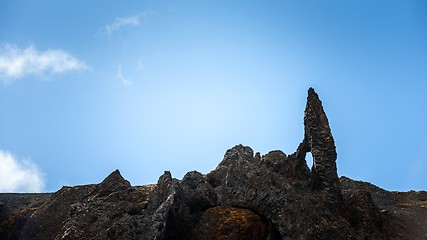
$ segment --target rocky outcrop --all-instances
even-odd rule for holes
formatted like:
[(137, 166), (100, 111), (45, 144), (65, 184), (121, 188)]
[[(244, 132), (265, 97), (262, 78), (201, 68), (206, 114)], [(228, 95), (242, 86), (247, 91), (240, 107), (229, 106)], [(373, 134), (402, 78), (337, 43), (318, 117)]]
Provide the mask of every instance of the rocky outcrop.
[(61, 228), (53, 239), (141, 239), (143, 236), (142, 232), (145, 221), (139, 215), (146, 209), (148, 193), (151, 191), (150, 186), (138, 187), (132, 187), (128, 181), (123, 178), (117, 169), (106, 178), (106, 179), (96, 186), (78, 202), (71, 204), (68, 216), (61, 225)]
[[(52, 195), (47, 195), (36, 203), (13, 205), (4, 204), (6, 197), (0, 194), (0, 239), (9, 239), (184, 239), (188, 240), (213, 239), (368, 239), (426, 239), (427, 229), (427, 208), (427, 193), (403, 195), (388, 192), (369, 184), (338, 177), (336, 165), (337, 156), (334, 142), (326, 115), (318, 96), (313, 89), (309, 89), (304, 118), (304, 138), (294, 153), (288, 155), (279, 150), (272, 151), (263, 156), (246, 146), (238, 145), (228, 150), (217, 167), (207, 175), (194, 171), (189, 172), (180, 180), (173, 178), (170, 172), (166, 170), (155, 185), (133, 186), (116, 170), (99, 184), (63, 188)], [(305, 159), (309, 151), (313, 156), (313, 165), (310, 171)], [(412, 221), (417, 217), (423, 220)]]

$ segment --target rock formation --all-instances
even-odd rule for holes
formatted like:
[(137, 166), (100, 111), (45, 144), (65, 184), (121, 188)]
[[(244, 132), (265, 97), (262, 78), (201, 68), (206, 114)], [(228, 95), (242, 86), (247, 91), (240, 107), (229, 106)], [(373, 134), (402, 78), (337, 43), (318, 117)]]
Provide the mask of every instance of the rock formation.
[(310, 151), (313, 157), (312, 178), (312, 188), (315, 189), (322, 188), (335, 189), (339, 189), (339, 182), (336, 164), (337, 155), (333, 137), (329, 125), (327, 117), (323, 109), (322, 104), (317, 94), (312, 87), (308, 91), (307, 103), (304, 116), (304, 139), (298, 149), (298, 154), (303, 155)]
[[(207, 174), (202, 174), (196, 171), (189, 172), (180, 180), (173, 178), (170, 172), (165, 171), (156, 184), (140, 186), (130, 186), (117, 169), (99, 184), (63, 188), (54, 194), (36, 195), (0, 194), (0, 239), (150, 239), (154, 240), (171, 239), (199, 240), (204, 239), (342, 239), (427, 239), (427, 192), (391, 193), (366, 183), (354, 181), (344, 177), (338, 178), (336, 163), (337, 156), (334, 142), (326, 115), (317, 94), (310, 87), (304, 117), (304, 137), (296, 152), (288, 155), (278, 149), (262, 156), (246, 146), (238, 145), (228, 150), (216, 169)], [(313, 154), (313, 165), (310, 171), (305, 159), (307, 151)]]

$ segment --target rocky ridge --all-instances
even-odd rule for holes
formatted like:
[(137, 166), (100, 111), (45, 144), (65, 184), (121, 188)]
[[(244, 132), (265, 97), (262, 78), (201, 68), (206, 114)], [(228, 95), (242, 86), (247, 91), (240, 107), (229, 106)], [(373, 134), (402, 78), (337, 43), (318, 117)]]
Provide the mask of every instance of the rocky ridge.
[[(205, 239), (413, 239), (427, 239), (427, 193), (423, 191), (403, 193), (389, 192), (367, 183), (352, 180), (345, 177), (338, 178), (336, 163), (337, 156), (334, 141), (327, 118), (317, 93), (310, 87), (304, 117), (304, 138), (295, 153), (288, 155), (278, 149), (262, 156), (246, 146), (238, 145), (228, 150), (216, 169), (205, 175), (195, 171), (188, 172), (181, 180), (175, 179), (167, 170), (154, 185), (133, 186), (116, 170), (99, 184), (63, 188), (52, 194), (0, 194), (0, 239), (186, 239), (190, 240)], [(313, 167), (308, 168), (305, 158), (309, 151), (313, 157)]]

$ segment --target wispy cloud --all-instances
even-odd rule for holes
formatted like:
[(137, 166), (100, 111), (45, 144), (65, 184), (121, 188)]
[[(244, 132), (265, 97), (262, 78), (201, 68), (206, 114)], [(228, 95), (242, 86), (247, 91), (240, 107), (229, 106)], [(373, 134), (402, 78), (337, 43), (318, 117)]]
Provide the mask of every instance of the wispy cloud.
[(106, 25), (104, 28), (105, 34), (106, 32), (109, 36), (110, 35), (115, 31), (116, 31), (125, 26), (136, 26), (140, 25), (140, 19), (145, 16), (145, 13), (141, 13), (136, 15), (125, 17), (120, 17), (116, 18), (114, 22)]
[(41, 52), (31, 45), (24, 49), (22, 49), (14, 45), (7, 44), (1, 47), (0, 50), (0, 80), (2, 80), (6, 83), (10, 82), (15, 79), (21, 78), (27, 75), (43, 75), (47, 73), (53, 74), (85, 69), (89, 68), (85, 63), (69, 54), (65, 51), (60, 49), (50, 49)]
[(123, 85), (128, 87), (133, 85), (134, 83), (133, 81), (129, 79), (124, 77), (122, 73), (122, 68), (120, 64), (118, 67), (117, 73), (117, 77), (119, 80)]
[(143, 57), (140, 57), (138, 61), (138, 65), (137, 63), (138, 68), (140, 71), (144, 71), (145, 68), (144, 59)]
[(0, 150), (0, 192), (42, 192), (44, 188), (44, 182), (43, 175), (34, 163), (29, 160), (20, 161), (14, 157), (11, 153), (6, 151)]

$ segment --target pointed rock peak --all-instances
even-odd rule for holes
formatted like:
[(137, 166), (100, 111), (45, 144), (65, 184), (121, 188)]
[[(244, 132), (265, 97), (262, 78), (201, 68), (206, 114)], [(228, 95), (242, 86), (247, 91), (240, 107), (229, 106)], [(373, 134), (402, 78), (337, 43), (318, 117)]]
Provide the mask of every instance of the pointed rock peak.
[(315, 95), (318, 97), (317, 93), (315, 92), (314, 88), (310, 87), (308, 90), (308, 95), (309, 97)]
[(305, 152), (311, 152), (313, 157), (313, 165), (312, 169), (313, 177), (313, 189), (328, 187), (338, 188), (339, 182), (336, 165), (337, 155), (333, 137), (330, 128), (328, 120), (323, 108), (322, 103), (317, 94), (312, 87), (308, 91), (307, 103), (304, 115), (304, 139), (302, 144), (298, 149)]
[(222, 161), (221, 162), (218, 166), (229, 166), (234, 162), (238, 160), (249, 160), (253, 158), (254, 157), (254, 153), (252, 149), (250, 147), (239, 144), (232, 148), (226, 151), (226, 152)]
[(104, 182), (115, 181), (121, 181), (125, 180), (122, 176), (119, 170), (117, 168), (116, 170), (109, 174), (103, 181), (104, 184)]
[[(314, 122), (309, 122), (311, 121), (309, 120), (313, 120), (322, 121), (320, 122), (319, 122), (323, 127), (327, 127), (329, 130), (329, 124), (325, 113), (323, 109), (322, 103), (318, 95), (313, 88), (309, 88), (308, 93), (307, 102), (305, 112), (304, 120), (304, 124), (307, 128), (307, 124), (311, 124)], [(317, 125), (317, 122), (313, 123)], [(310, 127), (314, 127), (314, 125), (313, 126)]]
[(157, 184), (160, 185), (167, 185), (172, 182), (172, 176), (170, 171), (164, 171), (164, 174), (159, 177)]
[(120, 173), (120, 171), (116, 169), (115, 171), (114, 171), (105, 178), (99, 185), (100, 188), (103, 189), (115, 190), (120, 189), (127, 188), (131, 187), (130, 182), (125, 179), (124, 179)]

